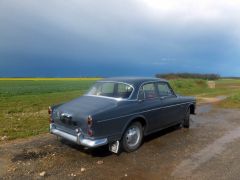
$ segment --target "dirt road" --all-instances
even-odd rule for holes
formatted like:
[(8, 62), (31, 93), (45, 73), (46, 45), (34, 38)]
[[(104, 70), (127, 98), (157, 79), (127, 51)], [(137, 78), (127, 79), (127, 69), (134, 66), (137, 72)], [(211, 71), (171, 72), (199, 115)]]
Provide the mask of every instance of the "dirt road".
[(39, 179), (43, 178), (52, 179), (133, 179), (224, 179), (238, 179), (240, 175), (240, 111), (214, 108), (210, 105), (202, 105), (198, 107), (198, 115), (192, 117), (191, 128), (187, 130), (174, 127), (157, 133), (145, 138), (145, 142), (139, 150), (130, 154), (122, 153), (118, 156), (108, 152), (107, 147), (100, 148), (95, 150), (85, 150), (81, 147), (77, 146), (65, 141), (61, 141), (52, 135), (47, 134), (23, 140), (19, 140), (0, 145), (0, 179)]

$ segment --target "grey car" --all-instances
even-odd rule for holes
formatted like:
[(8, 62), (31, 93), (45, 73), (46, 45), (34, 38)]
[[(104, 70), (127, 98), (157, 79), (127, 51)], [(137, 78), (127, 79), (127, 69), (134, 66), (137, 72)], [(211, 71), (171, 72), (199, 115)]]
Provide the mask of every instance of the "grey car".
[(50, 121), (50, 133), (54, 134), (58, 136), (78, 144), (89, 148), (93, 148), (109, 144), (109, 150), (118, 153), (120, 148), (128, 152), (134, 151), (140, 147), (144, 136), (169, 127), (178, 124), (182, 127), (189, 128), (189, 124), (190, 114), (195, 114), (196, 99), (193, 97), (188, 97), (177, 95), (166, 80), (157, 78), (108, 78), (96, 82), (86, 94), (69, 102), (63, 104), (55, 105), (49, 107)]

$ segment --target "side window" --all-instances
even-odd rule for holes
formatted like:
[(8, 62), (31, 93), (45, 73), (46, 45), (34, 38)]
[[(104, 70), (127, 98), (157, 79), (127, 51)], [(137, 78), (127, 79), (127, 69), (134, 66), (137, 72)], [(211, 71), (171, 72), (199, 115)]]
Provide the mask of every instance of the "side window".
[(111, 96), (112, 97), (114, 93), (114, 83), (105, 83), (103, 84), (102, 84), (100, 92), (100, 95), (105, 96)]
[(169, 87), (167, 83), (158, 83), (157, 86), (159, 93), (159, 94), (161, 97), (164, 96), (168, 96), (173, 95), (172, 91)]
[(118, 85), (116, 97), (124, 98), (128, 98), (132, 92), (133, 90), (134, 89), (130, 86), (126, 84), (120, 83), (118, 83)]
[(151, 83), (143, 85), (142, 89), (142, 93), (144, 93), (144, 97), (145, 99), (149, 99), (158, 97), (158, 95), (156, 91), (154, 83)]

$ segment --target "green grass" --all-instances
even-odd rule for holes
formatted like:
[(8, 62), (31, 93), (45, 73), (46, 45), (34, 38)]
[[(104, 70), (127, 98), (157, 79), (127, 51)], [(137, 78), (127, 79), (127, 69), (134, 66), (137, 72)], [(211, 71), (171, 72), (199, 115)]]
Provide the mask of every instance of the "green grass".
[(219, 106), (225, 108), (240, 108), (240, 92), (237, 93), (228, 97), (223, 101), (219, 103)]
[(21, 137), (25, 137), (39, 134), (44, 133), (48, 131), (48, 118), (47, 109), (49, 105), (61, 103), (80, 96), (88, 90), (91, 85), (96, 81), (94, 80), (59, 80), (55, 81), (41, 80), (36, 81), (28, 80), (1, 80), (0, 83), (0, 138), (4, 136), (8, 136), (8, 139), (13, 139)]
[(196, 80), (192, 79), (178, 79), (176, 80), (170, 80), (170, 83), (175, 92), (180, 94), (183, 95), (194, 95), (207, 92), (209, 89), (205, 80), (197, 79)]
[[(47, 109), (49, 105), (65, 102), (80, 96), (88, 90), (89, 88), (97, 79), (88, 79), (84, 78), (74, 79), (76, 78), (65, 79), (53, 78), (49, 79), (45, 78), (41, 79), (37, 78), (25, 79), (0, 79), (0, 137), (7, 136), (8, 140), (26, 137), (48, 132), (49, 118), (48, 119)], [(223, 107), (229, 107), (240, 108), (240, 80), (217, 80), (215, 89), (208, 89), (207, 81), (196, 79), (181, 79), (179, 80), (171, 80), (170, 82), (175, 91), (179, 94), (196, 96), (201, 97), (212, 97), (220, 95), (228, 95), (229, 97), (219, 105)]]
[(176, 92), (181, 94), (184, 95), (190, 95), (204, 97), (214, 97), (224, 95), (226, 96), (238, 93), (240, 90), (240, 80), (229, 80), (221, 79), (214, 82), (216, 82), (216, 86), (214, 89), (210, 89), (207, 84), (207, 82), (206, 80), (196, 79), (182, 79), (178, 80), (170, 80), (170, 83), (173, 88)]
[(220, 103), (219, 105), (222, 107), (229, 108), (240, 108), (240, 80), (230, 79), (224, 79), (220, 81), (219, 82), (219, 86), (221, 86), (227, 92), (228, 98)]
[(216, 86), (214, 89), (210, 89), (207, 84), (207, 81), (203, 80), (186, 79), (182, 79), (180, 80), (171, 80), (170, 83), (175, 91), (183, 95), (191, 95), (196, 96), (199, 101), (201, 101), (201, 98), (208, 97), (227, 96), (227, 98), (216, 105), (217, 106), (225, 108), (240, 108), (240, 80), (236, 79), (221, 79), (214, 82), (216, 82)]

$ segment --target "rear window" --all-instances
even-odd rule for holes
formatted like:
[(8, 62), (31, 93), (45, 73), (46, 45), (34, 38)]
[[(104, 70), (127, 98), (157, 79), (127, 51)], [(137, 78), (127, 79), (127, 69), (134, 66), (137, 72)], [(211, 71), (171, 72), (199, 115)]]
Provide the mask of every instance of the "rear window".
[(130, 97), (130, 96), (133, 91), (133, 87), (129, 85), (124, 83), (110, 82), (98, 82), (94, 85), (93, 85), (89, 92), (87, 93), (88, 95), (103, 96), (117, 98), (122, 98), (126, 99)]

